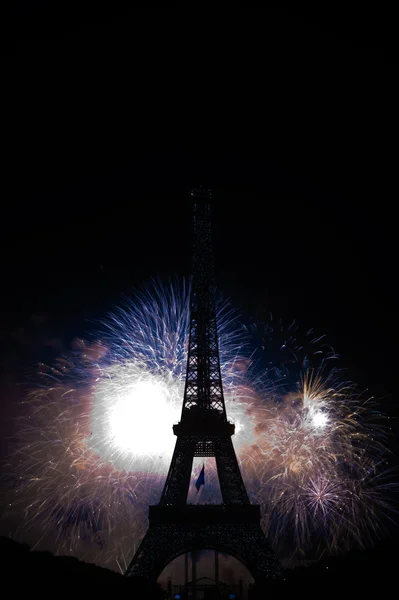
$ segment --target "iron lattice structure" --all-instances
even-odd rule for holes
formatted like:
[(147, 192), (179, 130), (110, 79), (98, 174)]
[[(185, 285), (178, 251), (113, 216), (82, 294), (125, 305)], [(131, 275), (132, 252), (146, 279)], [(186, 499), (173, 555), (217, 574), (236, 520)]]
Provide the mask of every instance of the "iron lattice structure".
[[(210, 191), (195, 190), (191, 193), (194, 201), (193, 273), (190, 313), (190, 332), (186, 378), (181, 421), (172, 427), (177, 438), (174, 453), (159, 504), (149, 507), (149, 528), (126, 572), (128, 576), (140, 576), (156, 579), (167, 564), (182, 553), (209, 548), (232, 555), (245, 564), (257, 582), (281, 575), (281, 568), (260, 525), (260, 506), (250, 504), (231, 439), (235, 429), (233, 424), (227, 420), (220, 367), (216, 316), (211, 225)], [(215, 456), (223, 504), (219, 505), (186, 505), (194, 456), (199, 457)]]

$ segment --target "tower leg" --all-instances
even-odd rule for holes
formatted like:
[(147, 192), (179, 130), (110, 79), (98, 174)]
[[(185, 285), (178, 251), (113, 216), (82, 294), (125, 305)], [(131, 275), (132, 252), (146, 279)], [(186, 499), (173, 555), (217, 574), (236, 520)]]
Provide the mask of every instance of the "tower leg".
[(250, 504), (249, 500), (235, 453), (231, 437), (218, 438), (215, 447), (215, 457), (223, 502), (227, 504)]
[(160, 504), (186, 504), (191, 475), (193, 460), (195, 443), (184, 437), (178, 437), (176, 441), (175, 449), (161, 498)]
[(172, 578), (170, 577), (168, 577), (167, 582), (167, 595), (168, 599), (172, 600)]
[(193, 596), (193, 600), (196, 600), (196, 582), (197, 578), (196, 571), (196, 560), (197, 556), (196, 551), (191, 552), (192, 560), (192, 584)]

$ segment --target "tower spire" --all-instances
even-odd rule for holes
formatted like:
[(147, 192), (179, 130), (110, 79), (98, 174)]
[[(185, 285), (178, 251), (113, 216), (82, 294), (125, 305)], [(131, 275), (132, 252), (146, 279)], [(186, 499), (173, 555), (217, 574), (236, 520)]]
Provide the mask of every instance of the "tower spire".
[(193, 211), (193, 251), (192, 284), (190, 311), (190, 330), (187, 367), (184, 397), (182, 411), (182, 421), (190, 410), (210, 410), (217, 411), (223, 419), (227, 421), (223, 392), (219, 354), (216, 316), (211, 223), (211, 194), (209, 190), (195, 189), (191, 194), (194, 200)]

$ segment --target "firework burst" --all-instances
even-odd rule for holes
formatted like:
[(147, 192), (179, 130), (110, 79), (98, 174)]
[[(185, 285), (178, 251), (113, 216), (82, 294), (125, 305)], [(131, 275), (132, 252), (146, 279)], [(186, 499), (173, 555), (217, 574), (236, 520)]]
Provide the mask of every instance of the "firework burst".
[[(264, 524), (275, 547), (282, 555), (292, 551), (292, 556), (341, 550), (370, 542), (370, 533), (382, 532), (383, 523), (382, 514), (388, 512), (386, 459), (387, 453), (384, 443), (387, 430), (382, 421), (378, 424), (377, 402), (361, 397), (354, 386), (341, 380), (339, 371), (327, 369), (323, 362), (320, 367), (314, 370), (307, 368), (302, 374), (295, 392), (280, 394), (262, 404), (257, 414), (256, 441), (245, 449), (243, 461), (248, 475), (248, 486), (257, 502), (263, 505)], [(291, 540), (291, 550), (286, 549)]]
[[(50, 367), (40, 366), (41, 386), (34, 389), (26, 400), (26, 412), (19, 423), (18, 438), (8, 465), (9, 513), (24, 514), (22, 538), (31, 529), (33, 538), (59, 552), (72, 551), (75, 555), (123, 571), (146, 530), (148, 505), (158, 502), (175, 444), (171, 425), (179, 420), (183, 396), (189, 326), (189, 285), (177, 282), (164, 286), (158, 280), (126, 302), (125, 307), (110, 314), (101, 327), (100, 342), (77, 341), (73, 352)], [(252, 501), (259, 502), (264, 508), (263, 524), (280, 557), (335, 550), (343, 545), (364, 543), (378, 530), (379, 514), (390, 510), (386, 492), (391, 484), (385, 480), (384, 428), (375, 426), (374, 403), (359, 396), (353, 386), (343, 382), (329, 359), (337, 358), (332, 349), (309, 331), (300, 344), (297, 325), (287, 329), (280, 323), (257, 328), (257, 351), (250, 348), (248, 334), (226, 302), (218, 301), (218, 313), (221, 366), (228, 418), (236, 424), (235, 448)], [(187, 501), (220, 502), (220, 491), (213, 459), (206, 459), (207, 483), (198, 495), (192, 485)], [(193, 480), (204, 460), (194, 460)]]

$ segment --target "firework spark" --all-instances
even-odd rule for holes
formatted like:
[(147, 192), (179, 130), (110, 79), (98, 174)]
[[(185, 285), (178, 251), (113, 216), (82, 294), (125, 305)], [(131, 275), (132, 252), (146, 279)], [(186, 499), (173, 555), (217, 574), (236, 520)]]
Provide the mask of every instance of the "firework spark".
[[(26, 402), (27, 410), (18, 430), (18, 440), (7, 470), (13, 482), (8, 511), (24, 512), (24, 532), (31, 529), (35, 537), (60, 552), (71, 551), (76, 555), (113, 568), (124, 568), (146, 530), (148, 505), (158, 502), (174, 448), (173, 424), (179, 420), (183, 396), (189, 325), (189, 287), (183, 283), (164, 286), (157, 281), (108, 317), (102, 327), (101, 342), (79, 342), (70, 356), (59, 359), (52, 367), (41, 366), (42, 386), (32, 391)], [(309, 331), (311, 351), (298, 341), (298, 328), (291, 326), (287, 332), (282, 325), (264, 327), (261, 346), (266, 357), (264, 366), (247, 347), (249, 337), (227, 304), (219, 301), (218, 308), (221, 366), (228, 417), (236, 424), (234, 443), (251, 499), (264, 507), (263, 525), (280, 556), (332, 551), (343, 545), (364, 543), (378, 530), (379, 514), (390, 510), (384, 473), (384, 428), (376, 426), (373, 401), (362, 399), (352, 386), (341, 381), (339, 372), (330, 367), (334, 352)], [(221, 501), (214, 459), (206, 459), (207, 483), (197, 496), (193, 485), (187, 501), (214, 502)], [(193, 480), (200, 465), (194, 459)]]

